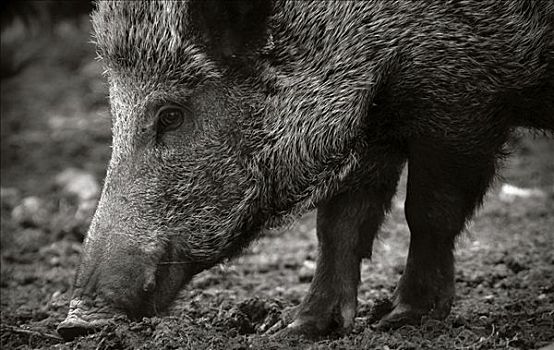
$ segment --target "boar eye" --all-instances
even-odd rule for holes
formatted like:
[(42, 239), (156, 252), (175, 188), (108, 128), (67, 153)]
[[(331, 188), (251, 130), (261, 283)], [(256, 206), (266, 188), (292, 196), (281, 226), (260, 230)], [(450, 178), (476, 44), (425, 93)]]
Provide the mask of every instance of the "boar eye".
[(158, 110), (157, 115), (157, 131), (162, 132), (172, 131), (180, 127), (183, 123), (186, 116), (186, 110), (182, 107), (175, 105), (170, 105), (162, 107)]

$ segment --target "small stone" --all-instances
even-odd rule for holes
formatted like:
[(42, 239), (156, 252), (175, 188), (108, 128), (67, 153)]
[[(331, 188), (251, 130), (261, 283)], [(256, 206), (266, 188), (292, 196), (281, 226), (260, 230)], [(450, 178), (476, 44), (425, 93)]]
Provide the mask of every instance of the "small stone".
[(49, 265), (53, 267), (62, 265), (61, 264), (61, 260), (60, 257), (53, 257), (48, 260)]
[(311, 281), (312, 280), (315, 273), (316, 263), (310, 260), (305, 260), (303, 264), (298, 273), (298, 277), (300, 282), (302, 283), (306, 283)]
[(34, 196), (30, 196), (23, 199), (20, 204), (13, 209), (11, 213), (12, 218), (17, 224), (38, 227), (44, 225), (48, 222), (49, 212), (46, 207), (45, 202), (39, 198)]
[(65, 294), (60, 290), (56, 290), (52, 295), (50, 299), (50, 305), (54, 307), (65, 307), (69, 301), (66, 294)]
[(95, 177), (91, 174), (82, 170), (72, 168), (68, 168), (56, 176), (55, 182), (65, 192), (78, 198), (82, 202), (98, 199), (100, 193), (100, 187)]
[(498, 264), (494, 267), (494, 271), (493, 273), (496, 278), (506, 278), (509, 274), (510, 276), (511, 270), (504, 264)]
[(542, 198), (546, 197), (545, 192), (539, 189), (535, 188), (521, 188), (508, 184), (503, 184), (501, 190), (499, 194), (499, 199), (504, 202), (508, 203), (512, 203), (518, 198), (528, 198), (533, 197), (538, 198)]

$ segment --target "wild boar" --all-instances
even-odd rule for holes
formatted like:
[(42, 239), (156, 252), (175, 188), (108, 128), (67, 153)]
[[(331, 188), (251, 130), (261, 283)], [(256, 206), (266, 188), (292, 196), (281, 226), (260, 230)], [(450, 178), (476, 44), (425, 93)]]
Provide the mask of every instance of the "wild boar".
[(113, 148), (101, 199), (88, 233), (68, 315), (57, 330), (68, 339), (104, 324), (108, 318), (119, 313), (134, 317), (153, 315), (166, 308), (193, 275), (241, 252), (264, 228), (277, 226), (283, 221), (317, 207), (319, 254), (314, 280), (292, 323), (282, 332), (313, 336), (351, 329), (355, 317), (361, 260), (371, 256), (373, 240), (390, 205), (403, 165), (409, 164), (405, 213), (412, 236), (406, 266), (396, 289), (389, 312), (379, 321), (382, 328), (418, 321), (424, 314), (440, 318), (448, 315), (455, 295), (453, 242), (481, 202), (512, 132), (518, 125), (554, 132), (554, 1), (442, 1), (374, 0), (370, 1), (270, 1), (100, 2), (92, 18), (98, 52), (107, 69), (113, 118)]

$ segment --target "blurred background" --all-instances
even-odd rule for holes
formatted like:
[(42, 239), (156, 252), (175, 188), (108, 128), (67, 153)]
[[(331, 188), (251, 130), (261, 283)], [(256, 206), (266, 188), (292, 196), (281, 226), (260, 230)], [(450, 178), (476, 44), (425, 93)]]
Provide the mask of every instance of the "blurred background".
[[(101, 182), (109, 155), (110, 137), (110, 122), (106, 85), (102, 75), (102, 69), (96, 58), (90, 30), (89, 15), (93, 5), (91, 1), (1, 1), (1, 48), (0, 52), (1, 94), (1, 277), (1, 300), (2, 348), (14, 348), (23, 344), (34, 346), (48, 344), (47, 338), (17, 326), (31, 321), (48, 322), (50, 314), (65, 306), (66, 300), (56, 305), (56, 297), (70, 288), (74, 268), (78, 263), (80, 247), (99, 195)], [(53, 333), (55, 324), (51, 323), (49, 334)]]
[[(185, 332), (191, 348), (238, 348), (265, 343), (255, 336), (264, 332), (286, 307), (298, 304), (307, 290), (314, 271), (317, 246), (314, 213), (310, 213), (289, 228), (267, 232), (240, 258), (202, 273), (186, 289), (170, 314), (176, 317), (147, 320), (134, 325), (120, 325), (103, 333), (63, 344), (55, 333), (55, 326), (64, 318), (83, 239), (98, 199), (110, 151), (110, 118), (106, 83), (92, 43), (89, 15), (93, 6), (90, 1), (1, 1), (1, 270), (1, 348), (135, 348), (140, 347), (168, 348), (182, 344)], [(389, 298), (403, 269), (410, 235), (403, 215), (404, 176), (390, 216), (384, 225), (371, 262), (364, 262), (358, 315), (352, 335), (341, 340), (328, 339), (318, 343), (323, 347), (355, 348), (378, 346), (392, 348), (451, 348), (467, 346), (484, 349), (500, 348), (529, 349), (554, 341), (554, 254), (554, 142), (550, 136), (520, 130), (509, 147), (512, 152), (480, 211), (458, 243), (457, 298), (453, 314), (443, 323), (428, 321), (423, 326), (387, 333), (370, 331), (370, 311), (374, 300)]]

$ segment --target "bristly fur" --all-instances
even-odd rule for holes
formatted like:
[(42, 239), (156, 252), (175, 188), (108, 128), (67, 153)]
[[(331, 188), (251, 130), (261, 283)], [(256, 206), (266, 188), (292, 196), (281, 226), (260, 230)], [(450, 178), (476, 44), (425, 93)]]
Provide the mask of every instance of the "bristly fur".
[[(255, 34), (240, 26), (215, 28), (216, 36), (202, 31), (204, 17), (195, 16), (199, 2), (101, 2), (93, 17), (97, 50), (107, 68), (113, 117), (113, 152), (103, 194), (85, 245), (84, 261), (76, 283), (80, 288), (116, 290), (130, 286), (110, 286), (102, 280), (112, 271), (105, 265), (121, 260), (122, 252), (148, 249), (148, 258), (131, 254), (140, 266), (175, 260), (191, 263), (158, 273), (157, 306), (166, 305), (190, 275), (238, 252), (263, 228), (277, 225), (285, 219), (298, 215), (341, 192), (363, 186), (393, 189), (413, 143), (422, 140), (451, 156), (455, 167), (494, 163), (514, 127), (521, 125), (554, 131), (554, 2), (513, 0), (445, 1), (374, 0), (370, 1), (273, 1), (254, 22), (266, 26)], [(164, 135), (155, 129), (157, 109), (166, 104), (184, 105), (192, 113), (181, 129)], [(259, 15), (255, 6), (237, 10), (240, 18)], [(240, 35), (253, 35), (252, 41)], [(136, 261), (121, 270), (128, 271)]]

